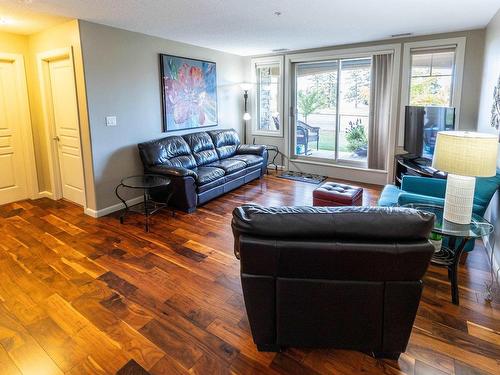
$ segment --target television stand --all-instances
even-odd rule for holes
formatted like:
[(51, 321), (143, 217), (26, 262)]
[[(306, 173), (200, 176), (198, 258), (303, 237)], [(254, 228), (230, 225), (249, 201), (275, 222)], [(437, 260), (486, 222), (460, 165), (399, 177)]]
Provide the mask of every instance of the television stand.
[(446, 179), (446, 173), (435, 169), (431, 167), (431, 161), (428, 159), (420, 157), (413, 155), (403, 154), (405, 155), (396, 155), (396, 167), (395, 180), (394, 182), (396, 186), (400, 187), (403, 176), (406, 175), (418, 176), (432, 178), (437, 178)]

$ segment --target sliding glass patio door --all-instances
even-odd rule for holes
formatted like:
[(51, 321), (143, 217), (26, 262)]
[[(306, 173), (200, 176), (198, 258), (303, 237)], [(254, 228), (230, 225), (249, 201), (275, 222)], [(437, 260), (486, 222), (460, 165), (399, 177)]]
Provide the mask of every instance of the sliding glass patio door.
[(370, 98), (370, 87), (371, 57), (351, 59), (338, 59), (327, 61), (301, 62), (294, 64), (294, 72), (295, 76), (292, 95), (294, 114), (293, 118), (294, 142), (292, 149), (295, 157), (366, 166), (368, 141), (368, 125)]

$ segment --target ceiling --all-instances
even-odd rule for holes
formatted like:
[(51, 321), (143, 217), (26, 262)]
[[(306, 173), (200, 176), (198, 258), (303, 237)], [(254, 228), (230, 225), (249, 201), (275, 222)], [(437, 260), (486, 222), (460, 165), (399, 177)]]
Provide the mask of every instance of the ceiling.
[(81, 19), (156, 36), (242, 55), (251, 55), (269, 53), (275, 49), (285, 48), (293, 50), (384, 39), (394, 34), (409, 33), (420, 35), (485, 27), (500, 6), (500, 0), (287, 0), (84, 0), (0, 0), (0, 10), (7, 4), (21, 10), (27, 9), (48, 14)]
[(24, 6), (25, 0), (11, 1), (0, 0), (0, 32), (6, 32), (24, 35), (28, 35), (36, 33), (55, 25), (64, 22), (69, 18), (49, 14), (45, 14), (35, 11), (29, 7)]

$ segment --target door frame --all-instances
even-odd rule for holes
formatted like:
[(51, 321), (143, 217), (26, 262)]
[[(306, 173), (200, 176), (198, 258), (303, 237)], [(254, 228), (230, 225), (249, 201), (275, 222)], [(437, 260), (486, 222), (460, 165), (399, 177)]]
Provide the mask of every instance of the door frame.
[(59, 164), (58, 147), (54, 139), (56, 132), (53, 119), (52, 106), (52, 97), (50, 93), (50, 83), (49, 62), (68, 58), (73, 70), (73, 76), (75, 91), (75, 98), (77, 110), (78, 131), (79, 137), (81, 166), (84, 178), (84, 198), (83, 207), (86, 207), (85, 169), (83, 163), (83, 154), (80, 119), (74, 62), (72, 46), (43, 52), (37, 54), (37, 61), (43, 117), (44, 129), (45, 129), (49, 163), (49, 171), (52, 189), (52, 198), (57, 201), (63, 197), (62, 190), (62, 181)]
[(0, 52), (0, 60), (13, 62), (16, 73), (16, 82), (18, 95), (17, 100), (19, 106), (21, 138), (22, 149), (24, 164), (26, 175), (27, 198), (34, 199), (38, 198), (38, 179), (36, 167), (35, 153), (33, 141), (32, 126), (29, 102), (24, 58), (22, 54), (4, 53)]

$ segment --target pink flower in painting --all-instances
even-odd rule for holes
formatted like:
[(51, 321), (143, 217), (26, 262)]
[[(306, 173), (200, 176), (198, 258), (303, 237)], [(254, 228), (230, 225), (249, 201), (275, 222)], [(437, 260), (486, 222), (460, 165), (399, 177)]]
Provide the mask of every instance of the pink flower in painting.
[(190, 119), (196, 120), (198, 124), (203, 125), (206, 121), (206, 116), (205, 111), (207, 107), (214, 104), (206, 102), (206, 85), (202, 69), (196, 66), (191, 66), (184, 63), (170, 76), (165, 77), (165, 94), (167, 100), (171, 105), (174, 122), (178, 124), (184, 123)]

